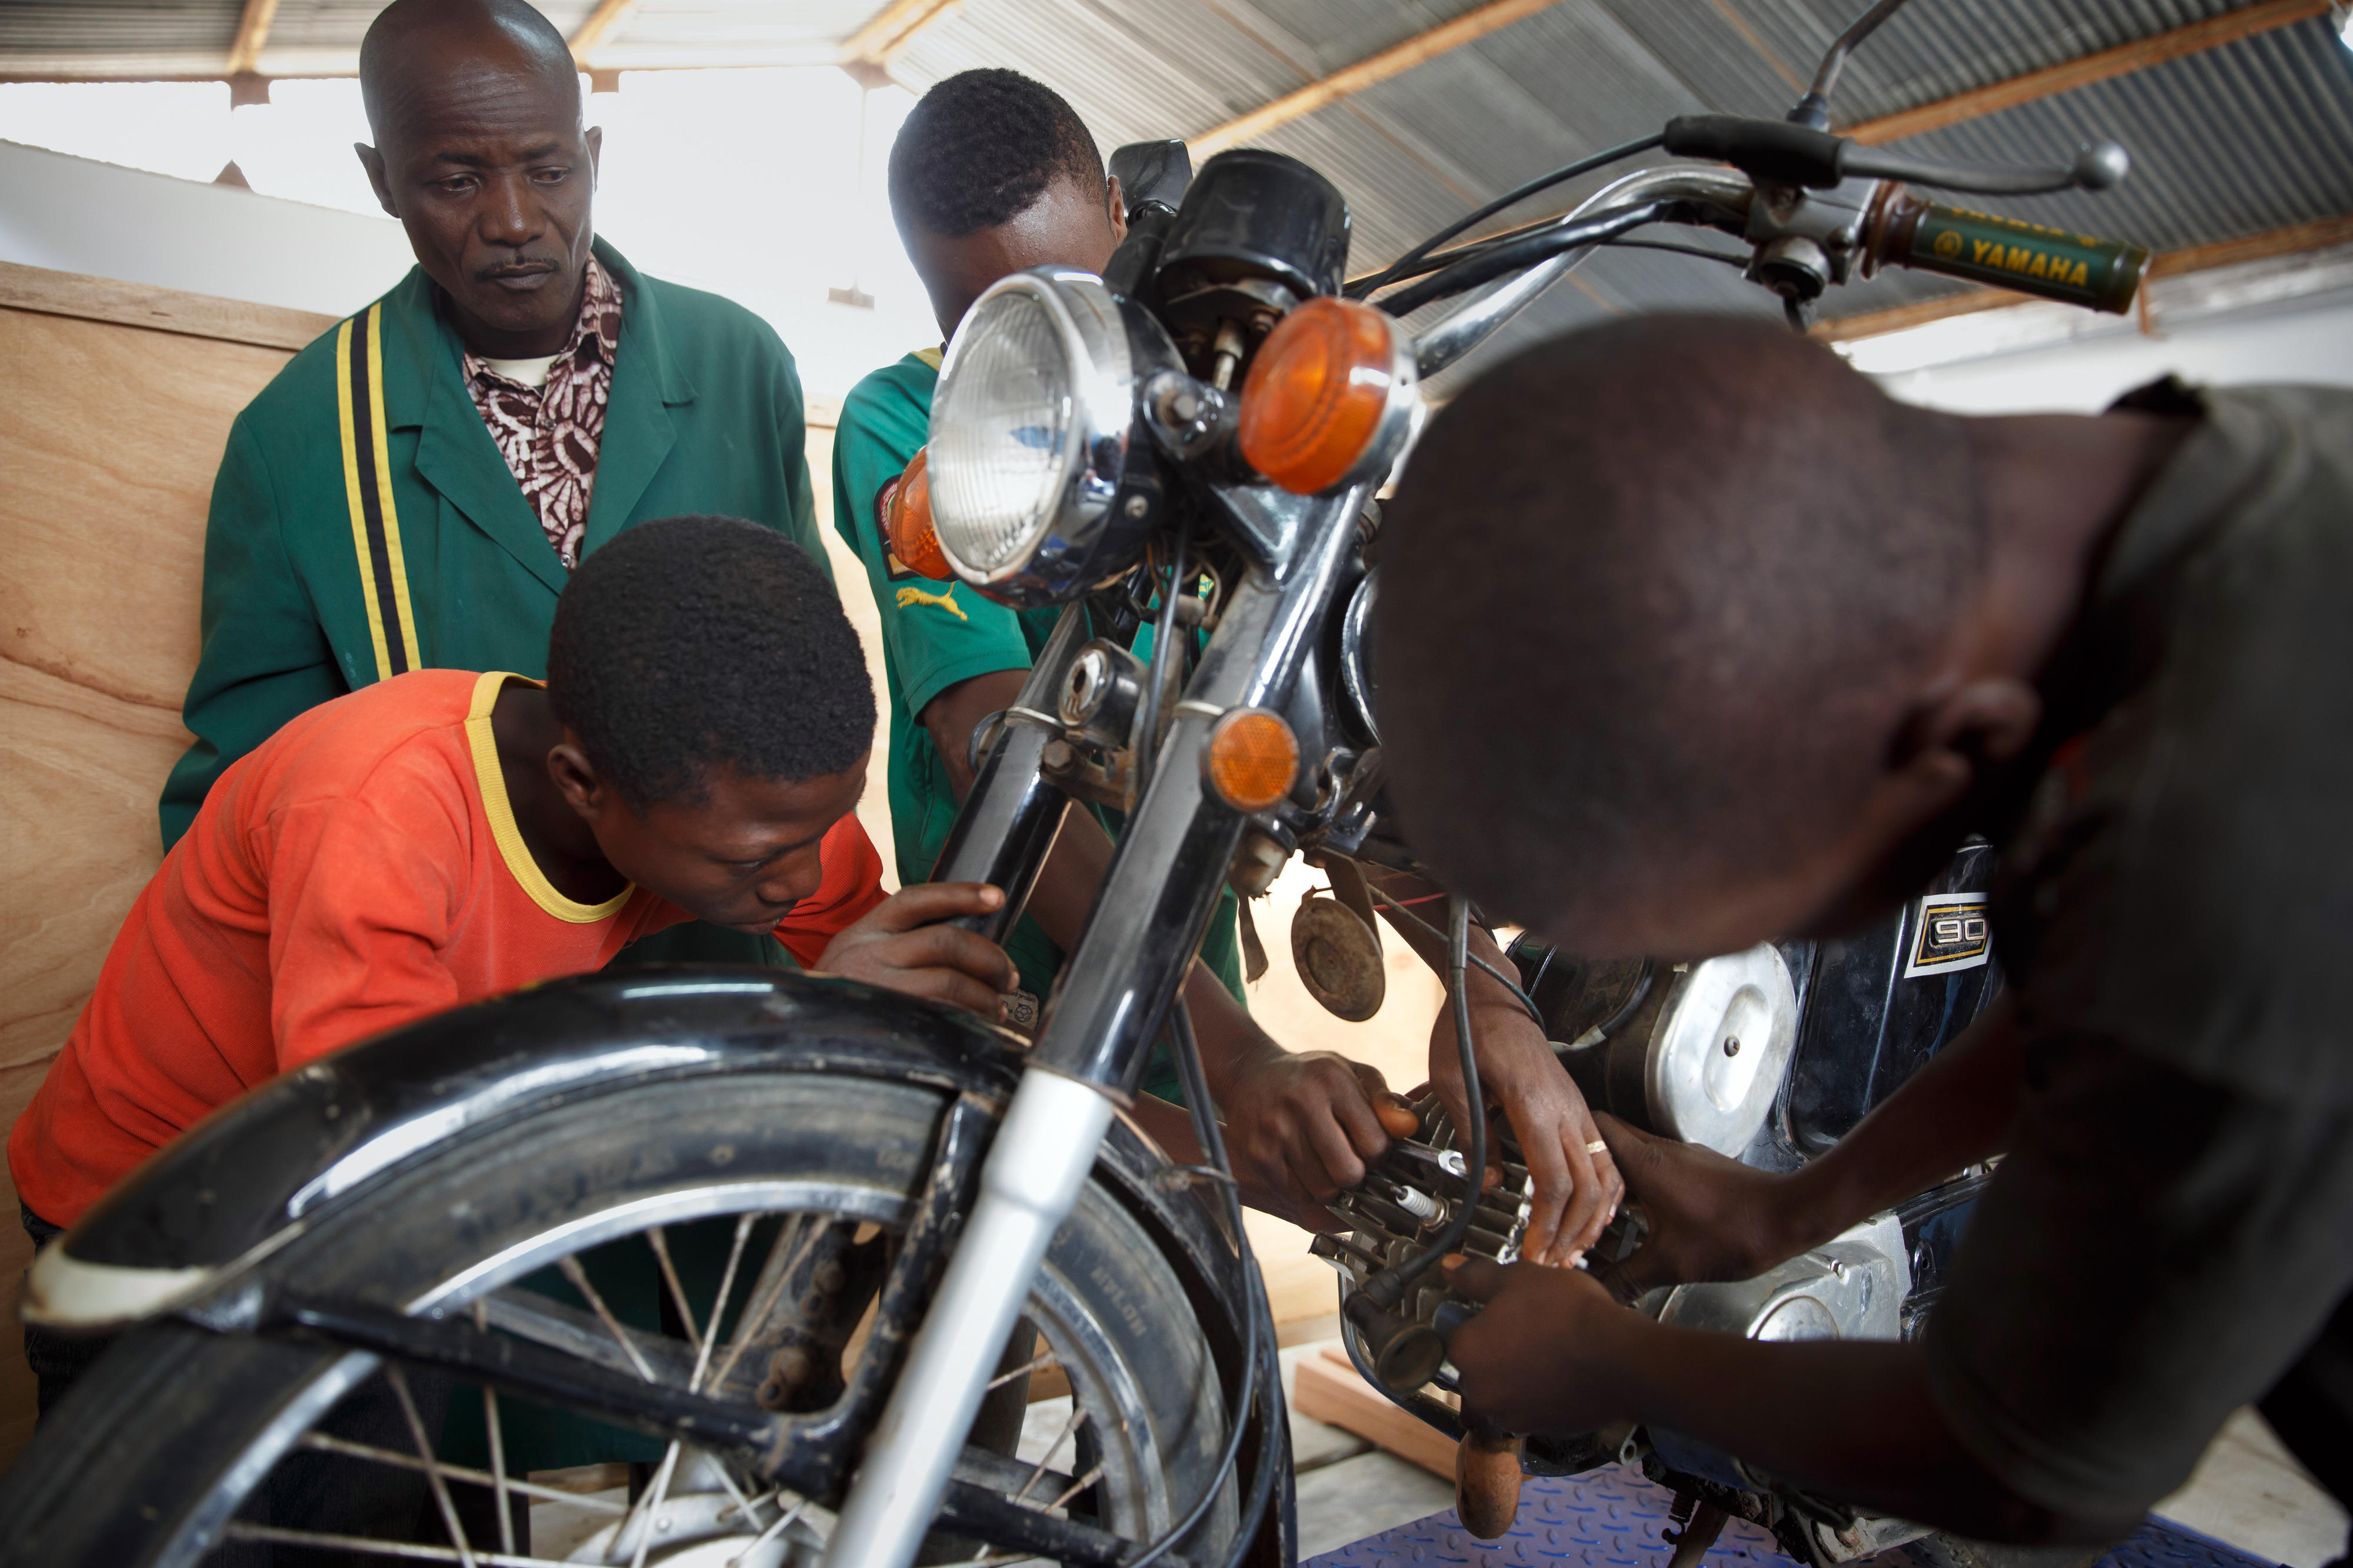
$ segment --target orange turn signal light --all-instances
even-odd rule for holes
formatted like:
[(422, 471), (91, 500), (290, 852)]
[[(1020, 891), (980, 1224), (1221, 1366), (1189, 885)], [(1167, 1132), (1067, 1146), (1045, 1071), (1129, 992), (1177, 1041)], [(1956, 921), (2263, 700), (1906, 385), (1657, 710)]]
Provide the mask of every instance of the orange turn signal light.
[(1371, 461), (1397, 445), (1392, 438), (1411, 418), (1416, 374), (1391, 318), (1370, 304), (1340, 298), (1318, 297), (1297, 306), (1267, 335), (1245, 380), (1237, 430), (1241, 453), (1255, 469), (1292, 494), (1316, 494), (1364, 475)]
[(877, 503), (881, 521), (890, 552), (902, 567), (928, 579), (946, 580), (955, 574), (937, 540), (930, 506), (926, 447), (919, 451), (901, 476), (885, 488)]
[(1268, 809), (1289, 794), (1297, 777), (1300, 757), (1298, 741), (1285, 720), (1265, 709), (1243, 708), (1227, 712), (1215, 722), (1205, 755), (1204, 769), (1211, 788), (1226, 805), (1241, 813), (1255, 814)]

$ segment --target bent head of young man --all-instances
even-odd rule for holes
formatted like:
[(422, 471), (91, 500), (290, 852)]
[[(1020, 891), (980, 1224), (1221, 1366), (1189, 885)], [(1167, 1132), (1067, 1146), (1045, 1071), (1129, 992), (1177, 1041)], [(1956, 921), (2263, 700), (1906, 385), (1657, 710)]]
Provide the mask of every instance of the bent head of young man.
[(892, 210), (908, 254), (928, 291), (944, 342), (982, 291), (1008, 274), (1039, 266), (1062, 266), (1100, 273), (1126, 233), (1120, 182), (1106, 176), (1095, 142), (1068, 103), (1045, 86), (1010, 70), (988, 68), (962, 72), (934, 86), (910, 113), (893, 146), (888, 173)]
[[(583, 561), (557, 605), (545, 689), (513, 683), (502, 692), (491, 715), (518, 826), (540, 867), (566, 896), (593, 904), (633, 883), (714, 924), (765, 933), (822, 884), (825, 836), (855, 809), (865, 783), (876, 710), (861, 649), (829, 583), (807, 554), (769, 530), (738, 519), (685, 516), (630, 529)], [(1002, 894), (979, 885), (944, 884), (907, 890), (834, 939), (823, 967), (991, 1012), (1011, 979), (1004, 953), (973, 933), (929, 923), (996, 907)]]
[[(2179, 431), (2142, 416), (1965, 419), (1896, 404), (1831, 353), (1772, 325), (1728, 318), (1661, 316), (1616, 323), (1545, 343), (1499, 368), (1451, 404), (1419, 446), (1389, 512), (1375, 647), (1385, 670), (1383, 734), (1400, 816), (1421, 854), (1482, 904), (1585, 954), (1694, 958), (1861, 923), (1925, 883), (1970, 830), (1997, 825), (2037, 771), (2051, 659), (2067, 635), (2098, 548)], [(1515, 678), (1472, 683), (1454, 677), (1465, 653)]]

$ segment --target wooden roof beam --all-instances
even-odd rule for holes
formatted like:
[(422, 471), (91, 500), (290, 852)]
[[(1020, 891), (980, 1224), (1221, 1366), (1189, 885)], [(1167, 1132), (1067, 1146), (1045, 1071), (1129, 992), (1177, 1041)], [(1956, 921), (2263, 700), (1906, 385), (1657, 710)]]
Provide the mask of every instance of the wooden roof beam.
[(886, 68), (891, 58), (909, 45), (917, 34), (955, 9), (962, 0), (892, 0), (840, 45), (840, 64), (870, 87), (888, 81)]
[(584, 72), (591, 71), (593, 52), (624, 24), (638, 6), (639, 0), (601, 0), (566, 42), (577, 68)]
[(258, 73), (257, 65), (273, 23), (280, 0), (246, 0), (237, 29), (222, 72), (230, 86), (232, 108), (269, 103), (269, 81)]
[(2260, 0), (2257, 4), (1896, 113), (1841, 128), (1839, 133), (1863, 143), (1875, 144), (1927, 132), (2211, 49), (2323, 15), (2330, 9), (2330, 0)]
[(1202, 157), (1249, 141), (1551, 7), (1559, 0), (1493, 0), (1482, 5), (1300, 88), (1243, 115), (1186, 140), (1195, 157)]

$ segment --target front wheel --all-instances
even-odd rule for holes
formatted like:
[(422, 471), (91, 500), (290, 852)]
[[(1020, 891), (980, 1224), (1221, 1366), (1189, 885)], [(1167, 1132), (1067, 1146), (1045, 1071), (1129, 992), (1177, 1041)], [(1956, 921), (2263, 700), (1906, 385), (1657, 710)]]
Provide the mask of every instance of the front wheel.
[[(454, 1316), (609, 1371), (776, 1411), (821, 1411), (867, 1349), (874, 1302), (955, 1097), (921, 1084), (807, 1072), (673, 1079), (559, 1103), (398, 1172), (269, 1260), (270, 1283), (311, 1297)], [(0, 1563), (101, 1567), (392, 1563), (813, 1565), (830, 1519), (818, 1500), (767, 1486), (741, 1463), (675, 1442), (634, 1452), (627, 1436), (362, 1352), (160, 1321), (126, 1335), (51, 1416), (0, 1489)], [(1227, 1433), (1221, 1373), (1183, 1281), (1145, 1227), (1098, 1177), (1054, 1238), (1025, 1310), (1039, 1339), (1008, 1347), (1007, 1373), (1066, 1375), (1071, 1400), (1051, 1448), (1018, 1455), (977, 1428), (957, 1473), (1018, 1503), (1137, 1541), (1155, 1540), (1211, 1488), (1223, 1494), (1179, 1549), (1190, 1562), (1223, 1560), (1239, 1524), (1231, 1480), (1216, 1472)], [(529, 1505), (552, 1494), (528, 1479), (533, 1441), (642, 1460), (634, 1500), (597, 1500), (609, 1520), (585, 1542), (533, 1552)], [(936, 1532), (925, 1559), (992, 1564), (1014, 1560)]]

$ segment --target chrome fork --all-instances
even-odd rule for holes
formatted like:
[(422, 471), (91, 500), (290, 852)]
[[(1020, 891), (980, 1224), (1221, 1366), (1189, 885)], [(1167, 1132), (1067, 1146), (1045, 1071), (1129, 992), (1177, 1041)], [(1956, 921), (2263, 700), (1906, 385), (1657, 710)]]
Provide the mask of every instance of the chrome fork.
[[(1353, 490), (1343, 497), (1282, 501), (1299, 522), (1293, 556), (1273, 573), (1254, 573), (1237, 590), (1177, 709), (1148, 787), (1118, 847), (1090, 925), (1069, 961), (1046, 1025), (983, 1168), (980, 1192), (852, 1484), (826, 1551), (826, 1568), (908, 1568), (930, 1526), (957, 1454), (1051, 1237), (1076, 1201), (1113, 1114), (1113, 1098), (1146, 1049), (1182, 980), (1246, 823), (1204, 789), (1199, 762), (1215, 718), (1237, 705), (1282, 707), (1338, 587), (1364, 493)], [(1024, 778), (1008, 772), (984, 782), (1012, 795), (1026, 790)], [(965, 852), (986, 864), (991, 847), (973, 841)], [(944, 855), (938, 877), (968, 875)], [(991, 809), (976, 789), (965, 816)]]

